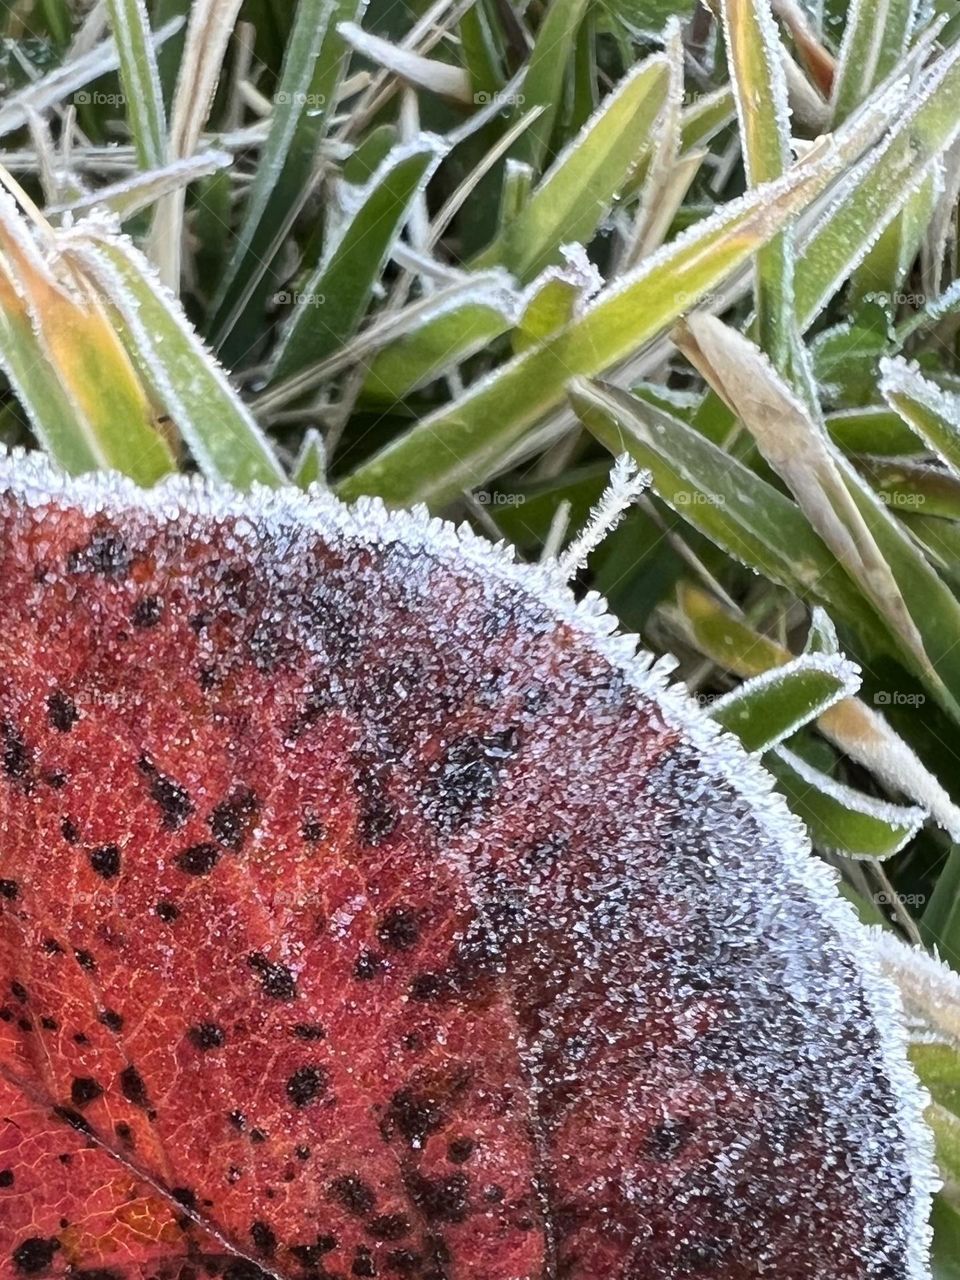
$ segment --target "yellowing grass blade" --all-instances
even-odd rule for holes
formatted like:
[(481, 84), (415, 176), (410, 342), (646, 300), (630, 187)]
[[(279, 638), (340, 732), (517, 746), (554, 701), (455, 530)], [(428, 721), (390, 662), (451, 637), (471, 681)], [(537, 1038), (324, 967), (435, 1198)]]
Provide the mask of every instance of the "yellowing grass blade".
[(111, 321), (146, 385), (184, 438), (205, 475), (246, 490), (254, 481), (273, 486), (282, 484), (286, 477), (270, 446), (220, 366), (207, 351), (176, 300), (166, 291), (142, 254), (127, 239), (92, 224), (62, 234), (61, 241), (66, 256), (102, 295)]
[(169, 444), (155, 424), (153, 408), (97, 297), (81, 279), (58, 278), (41, 255), (29, 227), (11, 198), (0, 193), (0, 303), (5, 340), (0, 357), (39, 439), (64, 467), (74, 473), (98, 467), (114, 467), (147, 486), (175, 467)]

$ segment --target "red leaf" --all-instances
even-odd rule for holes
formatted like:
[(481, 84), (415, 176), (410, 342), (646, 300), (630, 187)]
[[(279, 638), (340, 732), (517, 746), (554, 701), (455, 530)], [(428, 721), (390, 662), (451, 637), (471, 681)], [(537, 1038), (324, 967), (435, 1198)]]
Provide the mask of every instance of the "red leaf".
[(536, 570), (514, 568), (483, 542), (422, 519), (287, 495), (239, 499), (178, 486), (143, 495), (115, 479), (56, 480), (40, 461), (0, 461), (0, 834), (2, 1005), (0, 1028), (0, 1274), (97, 1280), (417, 1277), (421, 1280), (591, 1280), (596, 1277), (842, 1280), (923, 1277), (928, 1154), (887, 991), (864, 959), (865, 941), (756, 767), (608, 634), (608, 624)]

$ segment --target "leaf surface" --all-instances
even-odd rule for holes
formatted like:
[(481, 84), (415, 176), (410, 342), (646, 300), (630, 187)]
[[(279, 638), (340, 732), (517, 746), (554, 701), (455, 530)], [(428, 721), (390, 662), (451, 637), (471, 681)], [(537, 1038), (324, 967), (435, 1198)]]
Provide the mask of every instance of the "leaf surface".
[(451, 1280), (623, 1277), (822, 1280), (825, 1255), (835, 1280), (922, 1276), (928, 1181), (920, 1102), (858, 928), (756, 765), (610, 633), (595, 603), (578, 607), (550, 569), (519, 568), (483, 541), (427, 519), (288, 490), (242, 498), (180, 482), (144, 494), (113, 476), (66, 482), (40, 461), (0, 460), (0, 831), (0, 1171), (0, 1269), (4, 1276), (322, 1280), (360, 1275)]

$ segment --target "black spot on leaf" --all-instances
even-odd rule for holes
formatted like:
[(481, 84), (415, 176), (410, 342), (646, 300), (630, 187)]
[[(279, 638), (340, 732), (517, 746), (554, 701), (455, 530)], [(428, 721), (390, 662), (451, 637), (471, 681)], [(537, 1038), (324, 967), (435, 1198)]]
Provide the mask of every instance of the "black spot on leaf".
[(3, 740), (2, 763), (3, 770), (9, 777), (23, 779), (29, 771), (31, 760), (31, 753), (20, 733), (8, 721), (0, 725), (0, 734)]
[(30, 1237), (22, 1242), (12, 1253), (12, 1262), (15, 1270), (22, 1275), (42, 1275), (50, 1266), (56, 1253), (60, 1248), (60, 1242), (55, 1238)]
[(296, 1038), (307, 1041), (320, 1041), (326, 1038), (326, 1031), (324, 1027), (318, 1024), (297, 1023), (292, 1029), (292, 1033)]
[(373, 847), (379, 846), (395, 829), (399, 820), (399, 813), (388, 792), (382, 772), (373, 766), (362, 765), (358, 773), (356, 782), (358, 801), (358, 837), (363, 844)]
[(384, 1241), (396, 1241), (409, 1234), (411, 1227), (410, 1220), (401, 1214), (384, 1214), (371, 1219), (366, 1228), (368, 1232), (373, 1238)]
[(387, 1134), (397, 1131), (414, 1147), (421, 1147), (428, 1136), (442, 1128), (444, 1123), (443, 1113), (436, 1099), (427, 1093), (405, 1088), (394, 1093), (385, 1117), (384, 1126)]
[(390, 909), (380, 922), (377, 931), (379, 940), (386, 946), (399, 951), (409, 950), (418, 943), (420, 935), (420, 929), (416, 911), (409, 906), (399, 905)]
[(148, 595), (137, 601), (132, 614), (132, 621), (135, 628), (142, 629), (153, 627), (160, 621), (163, 613), (163, 602), (157, 595)]
[(476, 1143), (472, 1139), (465, 1137), (453, 1139), (448, 1145), (448, 1159), (455, 1164), (464, 1164), (470, 1159), (476, 1148)]
[(376, 1205), (376, 1198), (370, 1186), (357, 1174), (350, 1174), (338, 1178), (330, 1185), (331, 1196), (351, 1214), (358, 1217), (366, 1217)]
[(651, 1131), (647, 1143), (650, 1153), (660, 1160), (670, 1160), (679, 1153), (691, 1138), (693, 1129), (687, 1120), (668, 1119), (654, 1127)]
[(210, 1022), (192, 1026), (188, 1033), (189, 1038), (194, 1047), (203, 1052), (209, 1051), (222, 1047), (226, 1041), (226, 1036), (222, 1028)]
[(73, 573), (92, 573), (118, 577), (127, 573), (133, 560), (124, 540), (118, 533), (107, 528), (96, 530), (86, 546), (73, 549), (67, 556), (67, 571)]
[(327, 834), (327, 829), (324, 823), (311, 815), (304, 818), (301, 827), (301, 837), (308, 843), (317, 843), (323, 840)]
[(115, 1011), (110, 1009), (103, 1009), (98, 1016), (99, 1021), (110, 1030), (117, 1033), (121, 1031), (123, 1027), (123, 1017)]
[(248, 964), (258, 975), (265, 994), (273, 999), (288, 1001), (296, 997), (296, 981), (293, 973), (286, 965), (269, 962), (262, 954), (256, 953), (248, 957)]
[(57, 1106), (53, 1108), (54, 1115), (74, 1129), (87, 1135), (91, 1134), (92, 1130), (89, 1124), (79, 1112), (70, 1108)]
[(188, 874), (196, 876), (202, 876), (210, 873), (216, 865), (220, 856), (220, 852), (216, 845), (208, 843), (201, 843), (192, 846), (181, 852), (176, 859), (177, 864), (181, 870)]
[(422, 1260), (420, 1256), (408, 1250), (404, 1249), (391, 1251), (387, 1256), (386, 1265), (389, 1271), (400, 1276), (415, 1276), (421, 1274), (421, 1266)]
[(194, 811), (194, 806), (185, 788), (158, 770), (148, 757), (142, 756), (138, 763), (139, 770), (150, 780), (150, 797), (161, 808), (163, 827), (167, 830), (178, 830)]
[(326, 1087), (327, 1081), (327, 1074), (322, 1067), (308, 1064), (299, 1068), (289, 1078), (286, 1085), (286, 1093), (293, 1105), (299, 1108), (305, 1107), (322, 1095)]
[(419, 1002), (429, 1003), (443, 998), (451, 992), (451, 984), (447, 976), (433, 972), (424, 972), (415, 976), (410, 987), (411, 998)]
[(256, 1248), (263, 1254), (271, 1257), (275, 1251), (277, 1242), (276, 1235), (267, 1223), (260, 1221), (255, 1221), (251, 1227), (250, 1234)]
[(382, 973), (384, 968), (383, 958), (375, 952), (364, 948), (360, 953), (354, 967), (354, 976), (361, 981), (369, 981), (374, 979)]
[(518, 736), (514, 728), (485, 735), (470, 734), (450, 745), (446, 753), (435, 765), (426, 790), (425, 807), (428, 819), (442, 831), (452, 831), (477, 815), (491, 799), (496, 788), (499, 771), (517, 750)]
[(358, 1277), (376, 1277), (378, 1273), (370, 1250), (362, 1246), (357, 1246), (351, 1268), (351, 1275)]
[(236, 792), (227, 799), (218, 804), (210, 815), (209, 824), (212, 834), (218, 843), (231, 850), (237, 850), (241, 848), (250, 830), (255, 823), (259, 807), (258, 799), (252, 790), (246, 789)]
[(68, 733), (79, 718), (79, 712), (74, 702), (67, 694), (58, 690), (50, 694), (47, 700), (47, 713), (49, 722), (53, 728), (62, 733)]
[(227, 1264), (223, 1272), (223, 1280), (270, 1280), (270, 1275), (252, 1261), (245, 1259), (232, 1259)]
[(429, 1178), (413, 1172), (407, 1180), (411, 1198), (428, 1220), (455, 1223), (464, 1221), (468, 1212), (468, 1200), (469, 1180), (465, 1174), (456, 1174), (449, 1177)]
[(102, 1096), (103, 1088), (96, 1080), (90, 1077), (75, 1077), (71, 1085), (71, 1101), (75, 1107), (83, 1108)]
[(95, 873), (103, 879), (108, 880), (117, 876), (120, 869), (121, 857), (119, 848), (113, 844), (108, 844), (94, 849), (89, 856), (90, 865)]
[(142, 1078), (134, 1065), (129, 1065), (121, 1071), (119, 1079), (122, 1092), (125, 1098), (135, 1106), (146, 1109), (148, 1105), (148, 1097), (146, 1087)]

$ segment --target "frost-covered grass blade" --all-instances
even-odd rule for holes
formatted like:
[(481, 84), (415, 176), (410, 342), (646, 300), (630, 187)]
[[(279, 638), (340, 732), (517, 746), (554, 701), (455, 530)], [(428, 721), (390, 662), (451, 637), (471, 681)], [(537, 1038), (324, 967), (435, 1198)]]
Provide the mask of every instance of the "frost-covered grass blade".
[(111, 28), (118, 51), (121, 81), (124, 90), (132, 137), (136, 146), (141, 166), (144, 170), (159, 169), (166, 161), (166, 125), (164, 103), (147, 9), (143, 0), (108, 0)]
[(280, 484), (285, 477), (273, 451), (222, 370), (214, 364), (174, 299), (167, 295), (145, 261), (125, 243), (111, 235), (81, 229), (63, 238), (63, 250), (101, 293), (121, 339), (145, 384), (179, 431), (205, 474), (244, 489), (254, 482), (270, 485)]

